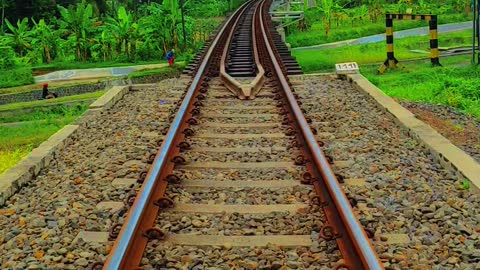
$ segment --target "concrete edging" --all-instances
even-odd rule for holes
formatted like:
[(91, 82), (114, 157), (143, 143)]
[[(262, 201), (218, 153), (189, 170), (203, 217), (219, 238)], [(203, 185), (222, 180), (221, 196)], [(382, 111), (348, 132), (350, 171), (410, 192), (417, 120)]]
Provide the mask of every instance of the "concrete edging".
[(427, 149), (428, 149), (442, 166), (456, 174), (460, 178), (468, 179), (473, 184), (473, 188), (478, 192), (480, 187), (480, 164), (465, 152), (456, 146), (430, 126), (422, 121), (416, 118), (414, 114), (402, 106), (393, 99), (385, 94), (377, 87), (361, 74), (352, 74), (347, 76), (349, 81), (357, 85), (357, 87), (375, 101), (378, 107), (393, 115), (394, 119), (401, 127), (405, 129), (410, 136), (416, 139)]
[(85, 125), (88, 121), (81, 121), (85, 118), (91, 117), (96, 112), (106, 110), (110, 108), (117, 102), (122, 99), (124, 95), (130, 91), (131, 86), (117, 86), (112, 88), (90, 105), (90, 108), (75, 122), (79, 124), (67, 125), (53, 135), (38, 147), (32, 150), (32, 152), (13, 167), (0, 175), (0, 207), (5, 205), (8, 199), (21, 189), (21, 187), (27, 184), (37, 177), (41, 170), (50, 165), (55, 158), (77, 135), (77, 130), (81, 125)]

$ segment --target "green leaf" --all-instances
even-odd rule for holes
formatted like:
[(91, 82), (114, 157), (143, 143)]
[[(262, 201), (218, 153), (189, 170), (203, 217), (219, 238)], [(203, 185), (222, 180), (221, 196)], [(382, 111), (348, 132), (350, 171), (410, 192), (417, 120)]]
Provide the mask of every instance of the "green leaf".
[(10, 30), (10, 31), (15, 32), (16, 29), (10, 22), (7, 18), (5, 18), (5, 22), (7, 26)]
[(470, 189), (470, 182), (468, 180), (464, 180), (461, 185), (460, 188), (464, 190), (466, 190)]

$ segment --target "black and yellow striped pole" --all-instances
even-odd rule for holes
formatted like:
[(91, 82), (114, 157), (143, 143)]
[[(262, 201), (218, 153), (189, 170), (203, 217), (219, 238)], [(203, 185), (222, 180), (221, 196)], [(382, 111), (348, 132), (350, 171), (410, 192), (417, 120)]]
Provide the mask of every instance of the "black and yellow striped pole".
[(379, 73), (383, 73), (389, 68), (394, 68), (398, 65), (399, 61), (395, 58), (394, 54), (393, 21), (394, 19), (405, 20), (421, 20), (429, 22), (430, 40), (430, 54), (431, 62), (433, 66), (441, 66), (439, 59), (438, 38), (438, 24), (437, 15), (424, 15), (402, 14), (386, 14), (386, 33), (387, 55), (387, 59), (381, 66), (378, 70)]
[(430, 47), (431, 53), (430, 51), (431, 62), (433, 66), (441, 66), (439, 59), (438, 38), (438, 26), (437, 15), (430, 15), (431, 18), (429, 22), (430, 40)]
[(473, 22), (472, 49), (472, 64), (480, 64), (480, 13), (479, 15), (480, 7), (480, 0), (474, 0), (473, 3)]
[(378, 70), (380, 73), (384, 73), (388, 68), (395, 68), (398, 61), (394, 56), (393, 31), (393, 19), (391, 15), (392, 14), (386, 14), (386, 33), (387, 55), (387, 59)]

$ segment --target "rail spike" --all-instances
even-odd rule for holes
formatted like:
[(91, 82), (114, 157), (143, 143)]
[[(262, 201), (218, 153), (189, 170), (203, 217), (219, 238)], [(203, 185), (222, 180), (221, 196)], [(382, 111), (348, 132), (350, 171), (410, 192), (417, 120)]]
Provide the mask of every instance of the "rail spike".
[(174, 202), (170, 198), (164, 197), (163, 197), (159, 199), (154, 203), (157, 207), (158, 206), (163, 209), (170, 208), (174, 206)]
[(149, 229), (144, 233), (144, 236), (148, 238), (150, 240), (163, 240), (166, 238), (166, 234), (160, 229), (155, 227), (153, 227)]

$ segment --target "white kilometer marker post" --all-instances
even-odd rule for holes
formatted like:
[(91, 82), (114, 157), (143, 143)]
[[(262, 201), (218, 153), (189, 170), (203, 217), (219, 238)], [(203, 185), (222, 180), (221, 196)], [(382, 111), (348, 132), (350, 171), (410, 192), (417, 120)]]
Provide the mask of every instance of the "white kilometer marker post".
[(348, 63), (342, 63), (336, 64), (336, 73), (339, 74), (354, 74), (358, 73), (359, 69), (358, 64), (355, 62), (352, 62)]

